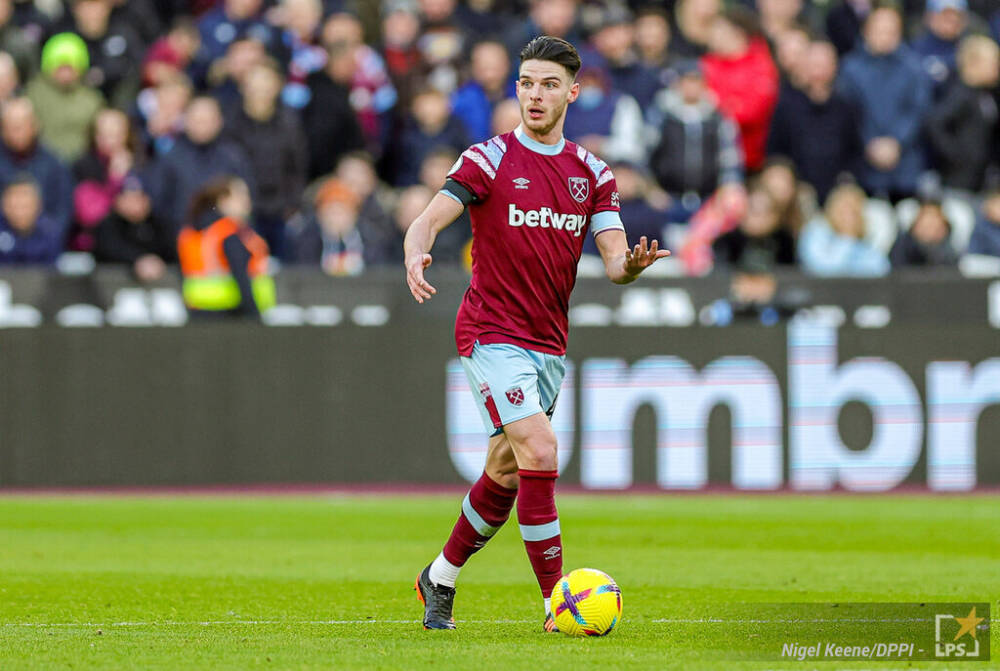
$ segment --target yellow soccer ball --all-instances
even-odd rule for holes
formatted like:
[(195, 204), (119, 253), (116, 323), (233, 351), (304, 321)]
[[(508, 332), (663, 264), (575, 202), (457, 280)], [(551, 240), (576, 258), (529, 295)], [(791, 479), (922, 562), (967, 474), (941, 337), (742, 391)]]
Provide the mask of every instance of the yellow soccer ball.
[(621, 618), (622, 610), (622, 593), (616, 582), (607, 574), (599, 570), (588, 568), (575, 569), (561, 578), (552, 591), (551, 606), (556, 625), (560, 631), (572, 636), (602, 636), (611, 632)]

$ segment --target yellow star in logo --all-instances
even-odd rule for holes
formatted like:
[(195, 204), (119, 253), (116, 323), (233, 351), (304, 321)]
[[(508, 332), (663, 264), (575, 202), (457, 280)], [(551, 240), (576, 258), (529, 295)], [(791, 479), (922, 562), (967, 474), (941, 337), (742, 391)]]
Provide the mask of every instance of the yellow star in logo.
[(961, 626), (959, 631), (953, 640), (957, 640), (966, 633), (969, 633), (975, 640), (976, 636), (976, 625), (986, 619), (982, 617), (976, 617), (976, 608), (974, 606), (967, 617), (963, 618), (956, 617), (955, 619)]

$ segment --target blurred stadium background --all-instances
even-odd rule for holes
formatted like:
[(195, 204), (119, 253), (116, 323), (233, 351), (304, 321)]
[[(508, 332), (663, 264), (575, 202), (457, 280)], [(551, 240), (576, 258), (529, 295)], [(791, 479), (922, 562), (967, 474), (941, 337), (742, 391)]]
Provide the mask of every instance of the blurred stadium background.
[[(675, 3), (482, 0), (157, 2), (153, 0), (3, 1), (0, 103), (0, 321), (7, 399), (1, 408), (0, 484), (7, 487), (246, 483), (459, 483), (475, 474), (483, 446), (452, 355), (450, 324), (468, 273), (469, 224), (465, 215), (438, 239), (432, 273), (443, 294), (422, 309), (411, 303), (401, 282), (401, 237), (464, 148), (518, 123), (512, 88), (519, 46), (539, 33), (567, 36), (584, 54), (581, 100), (569, 107), (566, 134), (615, 164), (629, 236), (657, 236), (676, 254), (624, 291), (605, 283), (595, 247), (586, 246), (572, 310), (574, 372), (558, 415), (567, 481), (598, 489), (704, 487), (889, 490), (902, 485), (956, 491), (998, 484), (996, 338), (1000, 318), (1000, 168), (997, 138), (998, 6), (943, 0), (884, 6), (845, 2), (679, 0)], [(277, 300), (207, 314), (181, 287), (176, 238), (201, 187), (228, 174), (248, 184), (254, 212), (244, 220), (266, 241)]]
[[(0, 491), (35, 494), (2, 500), (10, 542), (0, 552), (11, 592), (1, 615), (7, 624), (171, 620), (226, 619), (224, 561), (191, 568), (208, 583), (156, 579), (182, 558), (145, 563), (142, 537), (114, 545), (135, 516), (167, 516), (155, 503), (122, 499), (119, 505), (37, 497), (39, 492), (250, 487), (222, 509), (257, 491), (451, 492), (448, 498), (413, 505), (431, 517), (395, 563), (359, 580), (342, 618), (416, 618), (390, 595), (435, 551), (458, 507), (454, 495), (479, 474), (485, 444), (452, 344), (453, 316), (468, 280), (470, 228), (465, 215), (437, 239), (430, 276), (440, 292), (428, 305), (414, 305), (403, 284), (401, 239), (464, 148), (518, 124), (513, 88), (519, 48), (539, 33), (565, 36), (582, 50), (581, 100), (570, 106), (565, 134), (613, 164), (630, 240), (644, 234), (663, 240), (675, 255), (624, 290), (606, 282), (593, 242), (586, 244), (572, 306), (568, 377), (556, 416), (563, 492), (613, 493), (608, 499), (578, 499), (582, 539), (616, 528), (603, 506), (644, 511), (654, 529), (705, 505), (704, 518), (687, 530), (703, 548), (658, 573), (659, 560), (685, 551), (679, 537), (634, 565), (626, 553), (585, 545), (579, 552), (630, 584), (665, 590), (686, 606), (729, 594), (754, 599), (987, 599), (997, 597), (920, 572), (918, 558), (932, 551), (974, 573), (987, 570), (944, 538), (925, 551), (915, 539), (931, 526), (968, 516), (962, 534), (996, 527), (995, 494), (1000, 483), (1000, 146), (999, 139), (1000, 5), (993, 0), (731, 0), (31, 0), (0, 0)], [(196, 192), (220, 175), (248, 184), (254, 212), (243, 222), (265, 240), (277, 300), (207, 315), (185, 300), (176, 244)], [(221, 513), (214, 503), (176, 527), (177, 537), (206, 537), (188, 549), (227, 558), (256, 555), (243, 540), (266, 537), (297, 514), (342, 525), (323, 531), (327, 549), (346, 548), (336, 566), (349, 572), (368, 560), (366, 535), (409, 505), (390, 498), (366, 528), (287, 503), (286, 522), (241, 512), (232, 517), (238, 540), (223, 552), (198, 519)], [(748, 566), (772, 537), (788, 540), (773, 565), (801, 571), (801, 559), (838, 562), (864, 585), (818, 570), (799, 589), (754, 570), (757, 592), (743, 594), (736, 573), (704, 592), (715, 524), (758, 514), (768, 527), (733, 535), (713, 566)], [(307, 589), (317, 563), (304, 527), (274, 539), (294, 555), (266, 589), (238, 583), (263, 605), (256, 619), (336, 620)], [(874, 559), (842, 556), (824, 535), (841, 505), (851, 505), (843, 537), (884, 518), (882, 556), (912, 570), (895, 590)], [(43, 633), (21, 629), (5, 660), (14, 668), (49, 668), (74, 661), (86, 637), (46, 657)], [(120, 598), (154, 606), (94, 611), (86, 574), (121, 576)], [(142, 665), (180, 665), (169, 636)], [(344, 668), (397, 668), (389, 658), (350, 657)], [(635, 620), (678, 615), (650, 598)], [(811, 495), (831, 491), (880, 495), (844, 503)], [(239, 631), (201, 645), (239, 649)], [(733, 494), (777, 491), (784, 495), (763, 504)], [(946, 519), (931, 514), (940, 493), (949, 493)], [(138, 588), (126, 577), (148, 570), (155, 576)], [(228, 666), (263, 665), (264, 652)], [(612, 666), (624, 651), (613, 647), (600, 658)], [(92, 658), (95, 667), (119, 666), (114, 656)], [(111, 525), (97, 532), (84, 510)], [(471, 616), (496, 620), (480, 602)], [(228, 665), (209, 654), (204, 667)]]

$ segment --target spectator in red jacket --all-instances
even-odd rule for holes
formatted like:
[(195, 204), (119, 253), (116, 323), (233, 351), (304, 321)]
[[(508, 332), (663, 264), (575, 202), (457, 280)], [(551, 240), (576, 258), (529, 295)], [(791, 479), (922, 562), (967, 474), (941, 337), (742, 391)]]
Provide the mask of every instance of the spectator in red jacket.
[(707, 85), (717, 97), (720, 110), (735, 121), (739, 127), (745, 158), (746, 169), (756, 171), (763, 166), (768, 131), (778, 95), (778, 73), (753, 14), (744, 8), (735, 5), (719, 15), (713, 23), (709, 38), (709, 51), (702, 59), (702, 67)]

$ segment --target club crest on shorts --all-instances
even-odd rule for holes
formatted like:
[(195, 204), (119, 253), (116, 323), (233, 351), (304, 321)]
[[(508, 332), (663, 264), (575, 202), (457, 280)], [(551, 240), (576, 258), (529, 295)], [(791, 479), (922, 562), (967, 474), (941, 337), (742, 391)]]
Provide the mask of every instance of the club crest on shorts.
[(589, 180), (584, 177), (568, 177), (570, 195), (577, 201), (581, 203), (585, 201), (589, 195)]
[(512, 406), (521, 406), (524, 401), (524, 393), (520, 386), (516, 387), (512, 387), (505, 392), (506, 397)]

